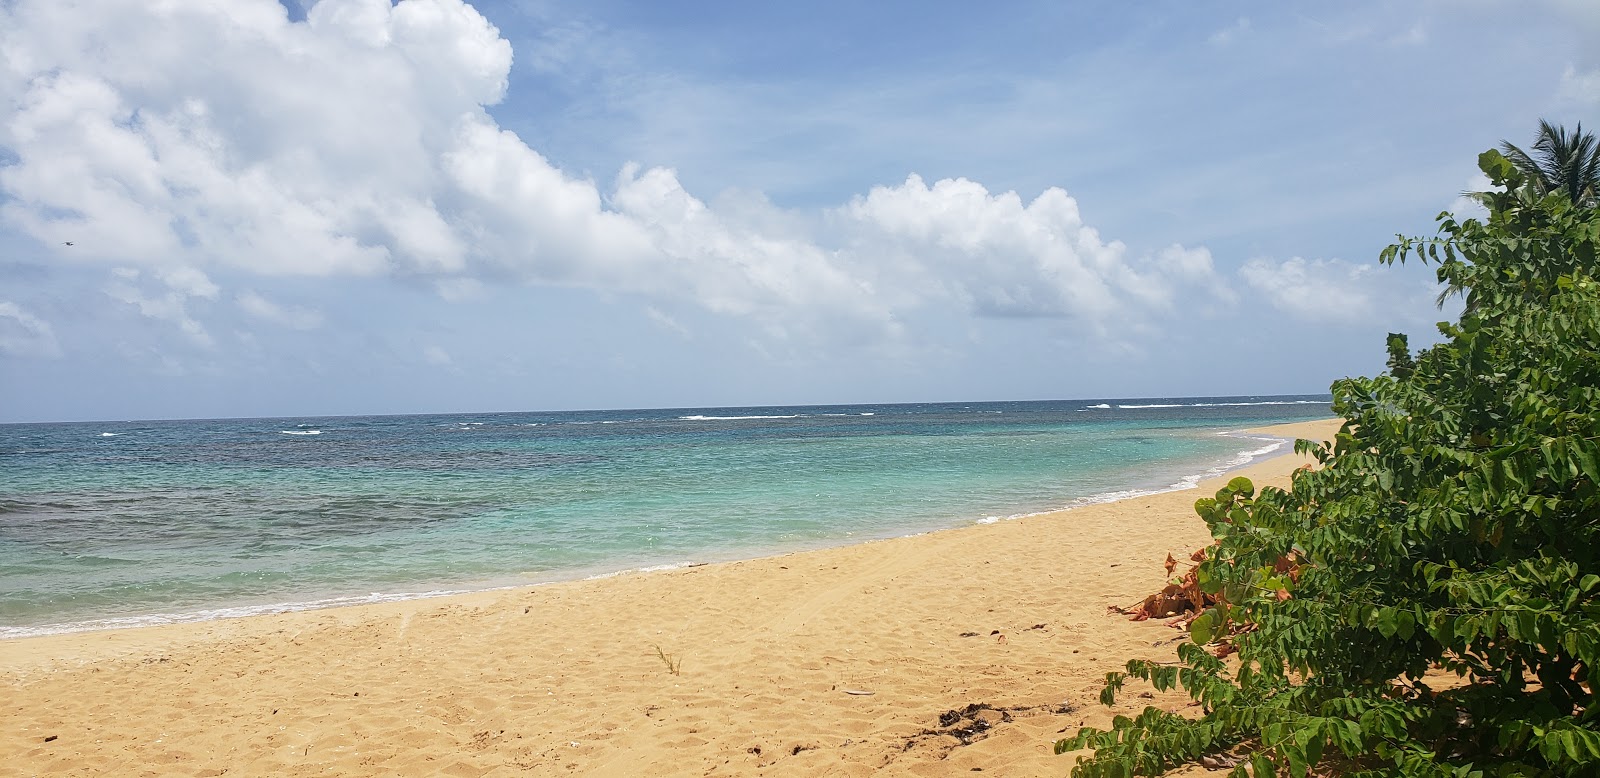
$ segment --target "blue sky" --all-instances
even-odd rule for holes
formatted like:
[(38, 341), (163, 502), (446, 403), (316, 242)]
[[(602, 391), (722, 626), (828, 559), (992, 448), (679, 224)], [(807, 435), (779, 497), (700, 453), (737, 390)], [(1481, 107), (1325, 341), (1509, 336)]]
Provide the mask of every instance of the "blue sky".
[(0, 1), (0, 421), (1325, 392), (1333, 378), (1382, 370), (1384, 333), (1402, 330), (1424, 344), (1441, 317), (1426, 268), (1380, 269), (1374, 258), (1395, 233), (1430, 234), (1434, 216), (1476, 185), (1475, 155), (1503, 139), (1530, 143), (1538, 120), (1600, 122), (1600, 5), (1586, 2), (1233, 3), (543, 2), (221, 0), (174, 3)]

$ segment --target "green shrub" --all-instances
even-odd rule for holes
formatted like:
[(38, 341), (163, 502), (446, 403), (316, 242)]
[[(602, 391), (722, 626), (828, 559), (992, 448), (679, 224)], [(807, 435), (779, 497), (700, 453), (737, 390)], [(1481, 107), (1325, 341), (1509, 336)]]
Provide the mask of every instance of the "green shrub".
[[(1433, 264), (1447, 291), (1466, 297), (1459, 322), (1439, 325), (1444, 341), (1411, 357), (1403, 337), (1391, 336), (1387, 374), (1335, 382), (1334, 409), (1346, 422), (1330, 447), (1298, 442), (1322, 467), (1294, 474), (1292, 490), (1255, 489), (1240, 478), (1196, 506), (1218, 540), (1198, 569), (1202, 589), (1222, 595), (1222, 603), (1195, 619), (1175, 665), (1136, 660), (1109, 676), (1103, 700), (1111, 702), (1128, 677), (1184, 690), (1200, 703), (1198, 719), (1149, 708), (1136, 718), (1118, 717), (1110, 731), (1083, 728), (1055, 750), (1097, 749), (1072, 770), (1080, 778), (1151, 774), (1227, 750), (1245, 756), (1236, 776), (1327, 774), (1425, 776), (1600, 775), (1600, 716), (1591, 669), (1600, 658), (1600, 288), (1595, 277), (1600, 211), (1575, 205), (1561, 192), (1541, 197), (1503, 156), (1491, 150), (1479, 162), (1498, 190), (1479, 195), (1490, 214), (1484, 221), (1442, 215), (1435, 239), (1402, 238), (1381, 255), (1385, 264), (1416, 259)], [(1237, 649), (1237, 660), (1218, 660), (1203, 645), (1223, 636)]]

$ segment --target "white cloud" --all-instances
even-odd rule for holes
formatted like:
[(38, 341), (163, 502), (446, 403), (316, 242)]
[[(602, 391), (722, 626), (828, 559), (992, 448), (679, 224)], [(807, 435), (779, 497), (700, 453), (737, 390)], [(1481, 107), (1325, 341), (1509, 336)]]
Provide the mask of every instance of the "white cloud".
[[(744, 315), (768, 315), (781, 310), (805, 309), (877, 321), (891, 327), (889, 310), (875, 294), (871, 280), (842, 266), (837, 255), (804, 238), (770, 232), (738, 219), (727, 218), (684, 190), (673, 171), (657, 168), (642, 172), (633, 166), (622, 171), (613, 200), (619, 210), (640, 224), (660, 253), (646, 277), (682, 288), (685, 295), (716, 312)], [(746, 204), (757, 211), (760, 205)]]
[(162, 270), (157, 276), (175, 292), (188, 297), (198, 297), (208, 299), (216, 298), (220, 290), (202, 271), (191, 267), (180, 267)]
[(114, 279), (105, 291), (108, 297), (136, 308), (143, 317), (173, 324), (195, 344), (205, 347), (214, 346), (214, 340), (204, 326), (189, 313), (188, 303), (191, 298), (211, 299), (217, 295), (219, 289), (201, 274), (191, 268), (180, 268), (163, 272), (157, 275), (167, 288), (153, 292), (141, 287), (142, 273), (120, 268), (113, 271)]
[[(513, 280), (689, 301), (716, 313), (753, 318), (773, 338), (800, 332), (874, 332), (893, 339), (911, 310), (954, 304), (981, 316), (1067, 316), (1101, 327), (1137, 320), (1215, 282), (1208, 251), (1176, 246), (1139, 259), (1083, 222), (1074, 198), (1054, 187), (1025, 204), (1015, 192), (994, 193), (965, 178), (878, 187), (834, 210), (801, 217), (774, 207), (758, 194), (725, 193), (714, 206), (687, 191), (671, 168), (626, 166), (608, 191), (563, 171), (486, 112), (506, 95), (513, 51), (496, 28), (462, 0), (321, 0), (297, 23), (273, 0), (222, 0), (193, 4), (90, 2), (69, 7), (49, 0), (20, 0), (0, 7), (0, 98), (16, 109), (0, 121), (0, 144), (12, 161), (0, 168), (0, 218), (44, 242), (78, 244), (57, 258), (143, 268), (167, 287), (158, 293), (139, 289), (136, 274), (113, 282), (110, 295), (208, 345), (212, 339), (188, 308), (221, 292), (208, 276), (390, 276), (420, 280), (451, 301), (472, 299), (486, 286)], [(246, 292), (235, 301), (252, 316), (294, 327), (315, 327), (321, 317)], [(559, 69), (586, 32), (571, 29), (541, 44), (539, 67)], [(1249, 30), (1242, 18), (1229, 35)]]
[(1198, 315), (1210, 317), (1224, 313), (1238, 301), (1238, 295), (1216, 271), (1211, 251), (1205, 247), (1189, 248), (1175, 244), (1158, 252), (1150, 261), (1148, 275), (1159, 280), (1159, 297), (1155, 299), (1158, 306), (1171, 311), (1181, 311), (1184, 316)]
[(944, 179), (930, 186), (914, 174), (898, 187), (874, 187), (865, 197), (857, 197), (841, 211), (857, 228), (851, 250), (858, 260), (875, 262), (902, 292), (923, 299), (952, 299), (981, 315), (1014, 316), (1067, 316), (1098, 324), (1137, 316), (1142, 308), (1169, 305), (1175, 290), (1174, 281), (1199, 282), (1211, 276), (1210, 252), (1173, 246), (1137, 266), (1126, 258), (1127, 248), (1119, 241), (1106, 241), (1082, 220), (1076, 200), (1059, 188), (1049, 188), (1026, 205), (1015, 191), (993, 194), (981, 185), (965, 179)]
[(323, 322), (323, 316), (315, 310), (277, 304), (253, 292), (244, 292), (237, 297), (237, 302), (244, 311), (255, 317), (278, 325), (300, 330), (309, 330), (318, 328)]
[(1562, 75), (1557, 92), (1558, 99), (1581, 106), (1592, 106), (1600, 104), (1600, 68), (1584, 71), (1580, 71), (1568, 64)]
[(7, 301), (0, 301), (0, 354), (16, 357), (56, 358), (61, 356), (61, 351), (51, 325), (35, 316), (15, 303)]
[(1314, 321), (1350, 323), (1368, 320), (1376, 314), (1378, 309), (1374, 301), (1374, 283), (1382, 283), (1383, 279), (1374, 279), (1376, 265), (1358, 265), (1339, 260), (1311, 260), (1295, 257), (1281, 262), (1258, 258), (1248, 261), (1239, 270), (1240, 277), (1271, 305), (1298, 318)]
[(19, 2), (0, 12), (0, 45), (9, 53), (0, 92), (16, 109), (0, 127), (0, 141), (18, 160), (0, 171), (7, 219), (46, 241), (74, 240), (77, 256), (153, 265), (231, 263), (259, 273), (305, 275), (451, 269), (463, 263), (463, 246), (438, 202), (441, 154), (449, 149), (462, 123), (482, 118), (482, 107), (503, 97), (511, 58), (510, 45), (472, 8), (454, 0), (407, 0), (394, 7), (376, 0), (329, 0), (311, 7), (305, 22), (291, 24), (273, 0), (224, 0), (198, 4), (97, 4), (71, 8), (48, 2)]

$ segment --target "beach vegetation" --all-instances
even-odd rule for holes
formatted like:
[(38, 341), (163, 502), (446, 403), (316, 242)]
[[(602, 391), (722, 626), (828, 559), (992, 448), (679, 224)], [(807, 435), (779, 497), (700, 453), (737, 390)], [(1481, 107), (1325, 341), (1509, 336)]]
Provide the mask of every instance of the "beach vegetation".
[(1572, 203), (1581, 207), (1595, 207), (1600, 190), (1600, 142), (1593, 133), (1584, 133), (1580, 122), (1572, 132), (1542, 119), (1531, 154), (1507, 141), (1501, 144), (1502, 154), (1518, 171), (1535, 195), (1544, 196), (1554, 192), (1563, 192)]
[(1181, 764), (1234, 765), (1232, 776), (1600, 776), (1600, 706), (1595, 687), (1600, 659), (1600, 279), (1596, 278), (1600, 212), (1545, 181), (1514, 156), (1491, 149), (1478, 159), (1494, 190), (1479, 194), (1488, 216), (1461, 219), (1444, 212), (1433, 237), (1401, 237), (1379, 255), (1383, 264), (1423, 261), (1467, 303), (1456, 321), (1439, 324), (1442, 341), (1413, 355), (1404, 336), (1390, 336), (1387, 372), (1333, 383), (1333, 410), (1345, 421), (1332, 442), (1295, 444), (1318, 464), (1294, 473), (1291, 490), (1256, 486), (1240, 477), (1195, 506), (1216, 540), (1195, 568), (1196, 584), (1214, 600), (1188, 624), (1192, 641), (1179, 646), (1177, 662), (1135, 660), (1108, 676), (1101, 701), (1111, 704), (1130, 680), (1186, 692), (1195, 703), (1186, 714), (1150, 706), (1136, 716), (1118, 716), (1109, 729), (1084, 728), (1056, 744), (1057, 753), (1093, 748), (1072, 770), (1078, 778), (1154, 775)]
[(666, 653), (659, 645), (652, 645), (658, 657), (664, 664), (668, 673), (674, 676), (681, 676), (682, 659), (681, 657)]

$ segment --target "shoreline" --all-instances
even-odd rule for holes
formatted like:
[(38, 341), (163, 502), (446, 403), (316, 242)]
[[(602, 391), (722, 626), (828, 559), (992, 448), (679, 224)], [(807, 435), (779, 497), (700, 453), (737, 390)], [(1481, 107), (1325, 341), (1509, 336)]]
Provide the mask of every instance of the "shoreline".
[[(1164, 584), (1163, 559), (1210, 543), (1187, 489), (986, 524), (738, 561), (437, 598), (128, 629), (0, 640), (0, 680), (13, 704), (0, 711), (0, 750), (24, 773), (466, 775), (942, 775), (979, 769), (990, 775), (1064, 775), (1072, 759), (1052, 755), (1052, 742), (1079, 725), (1101, 726), (1152, 704), (1181, 710), (1186, 696), (1132, 690), (1113, 708), (1096, 702), (1105, 673), (1134, 658), (1169, 659), (1182, 632), (1106, 614), (1106, 606), (1132, 603)], [(1240, 475), (1281, 487), (1305, 457), (1268, 458), (1197, 484), (1204, 491)], [(1330, 438), (1340, 422), (1333, 420), (1259, 428), (1286, 437)]]
[(423, 588), (362, 594), (310, 593), (307, 599), (262, 603), (244, 603), (192, 608), (173, 612), (107, 617), (55, 624), (16, 627), (0, 626), (0, 646), (9, 641), (40, 637), (204, 623), (212, 621), (436, 599), (520, 589), (760, 559), (835, 548), (1047, 515), (1086, 507), (1197, 488), (1201, 482), (1292, 453), (1293, 439), (1273, 434), (1267, 430), (1316, 422), (1294, 422), (1261, 428), (1219, 431), (1217, 435), (1247, 440), (1272, 441), (1272, 445), (1239, 452), (1232, 459), (1199, 472), (1182, 475), (1175, 482), (1161, 487), (1118, 489), (1075, 498), (1061, 506), (1005, 515), (991, 515), (958, 524), (936, 524), (908, 531), (867, 532), (861, 537), (850, 537), (857, 533), (783, 547), (735, 549), (701, 558), (650, 563), (636, 567), (612, 568), (605, 566), (552, 571), (538, 576), (507, 574), (501, 578), (469, 582), (423, 584)]

